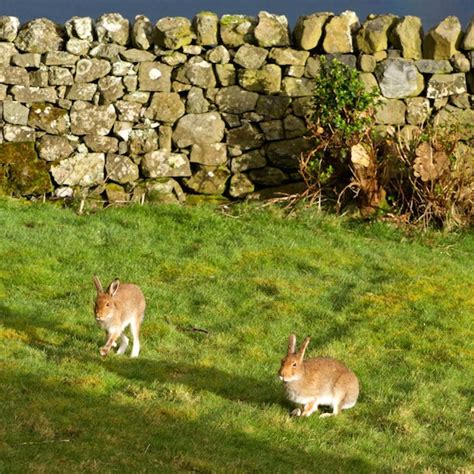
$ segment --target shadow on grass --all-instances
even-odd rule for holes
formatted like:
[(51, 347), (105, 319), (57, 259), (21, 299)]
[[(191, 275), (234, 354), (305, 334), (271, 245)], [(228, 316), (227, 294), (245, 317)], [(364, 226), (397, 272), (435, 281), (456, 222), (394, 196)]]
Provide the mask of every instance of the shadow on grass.
[[(223, 426), (221, 417), (207, 416), (181, 408), (165, 407), (156, 401), (131, 403), (118, 400), (115, 394), (96, 394), (76, 386), (68, 386), (28, 371), (7, 370), (2, 374), (4, 383), (9, 387), (9, 395), (1, 393), (3, 421), (10, 427), (2, 444), (4, 448), (3, 465), (7, 472), (79, 472), (95, 472), (99, 470), (107, 472), (328, 472), (373, 472), (373, 466), (355, 456), (328, 453), (311, 441), (310, 445), (290, 433), (295, 427), (273, 427), (277, 434), (260, 427), (255, 435), (243, 429), (239, 423), (231, 419)], [(278, 438), (283, 435), (286, 440), (283, 444)]]

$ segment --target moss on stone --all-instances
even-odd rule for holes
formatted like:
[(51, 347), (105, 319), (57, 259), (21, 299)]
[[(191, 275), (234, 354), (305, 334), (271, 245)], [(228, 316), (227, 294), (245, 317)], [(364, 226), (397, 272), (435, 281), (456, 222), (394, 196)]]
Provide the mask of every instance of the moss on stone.
[(50, 177), (48, 171), (48, 164), (39, 159), (35, 151), (34, 142), (24, 142), (16, 143), (12, 142), (0, 144), (0, 193), (15, 196), (20, 196), (39, 195), (51, 192), (53, 189)]

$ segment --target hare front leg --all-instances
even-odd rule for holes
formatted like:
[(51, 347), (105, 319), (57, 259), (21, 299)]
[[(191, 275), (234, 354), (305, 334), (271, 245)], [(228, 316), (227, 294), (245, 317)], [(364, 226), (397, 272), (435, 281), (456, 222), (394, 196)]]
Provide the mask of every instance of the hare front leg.
[(109, 332), (108, 335), (108, 339), (106, 343), (100, 350), (100, 355), (103, 357), (107, 356), (107, 355), (111, 349), (114, 345), (116, 340), (120, 335), (120, 333), (118, 332)]
[(312, 413), (318, 409), (318, 406), (316, 400), (313, 401), (309, 402), (308, 403), (304, 405), (303, 410), (301, 414), (301, 416), (309, 417)]

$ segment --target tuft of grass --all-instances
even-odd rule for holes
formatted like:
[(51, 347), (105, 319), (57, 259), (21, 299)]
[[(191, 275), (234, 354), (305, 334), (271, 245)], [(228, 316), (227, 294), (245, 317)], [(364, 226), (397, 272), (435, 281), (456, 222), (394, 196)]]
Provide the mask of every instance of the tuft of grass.
[[(408, 235), (384, 223), (367, 225), (303, 211), (288, 219), (277, 209), (254, 209), (243, 206), (229, 216), (212, 207), (149, 206), (106, 210), (85, 217), (52, 206), (2, 199), (0, 203), (0, 472), (188, 472), (468, 472), (474, 469), (472, 458), (473, 353), (472, 318), (474, 307), (474, 236), (468, 233)], [(308, 354), (338, 357), (358, 374), (362, 388), (358, 405), (335, 418), (288, 418), (290, 406), (275, 375), (290, 332), (313, 336)], [(96, 272), (105, 283), (116, 277), (141, 285), (149, 303), (142, 332), (142, 351), (138, 360), (113, 354), (102, 360), (98, 353), (104, 335), (94, 324), (92, 309), (95, 293), (91, 278)]]

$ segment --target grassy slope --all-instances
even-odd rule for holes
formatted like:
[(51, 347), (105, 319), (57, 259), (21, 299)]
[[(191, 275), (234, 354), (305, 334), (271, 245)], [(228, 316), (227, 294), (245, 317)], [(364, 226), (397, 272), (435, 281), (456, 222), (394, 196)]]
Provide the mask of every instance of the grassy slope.
[[(361, 226), (308, 214), (287, 220), (274, 211), (254, 211), (232, 219), (207, 208), (152, 207), (108, 210), (91, 216), (78, 216), (67, 210), (0, 200), (0, 472), (156, 472), (191, 471), (214, 472), (358, 472), (474, 469), (469, 453), (472, 446), (472, 331), (474, 266), (472, 234), (408, 238), (384, 225)], [(324, 354), (341, 358), (360, 376), (362, 391), (359, 404), (336, 418), (291, 419), (276, 374), (290, 331), (313, 336), (308, 355)], [(149, 304), (142, 335), (142, 353), (138, 360), (113, 355), (102, 361), (98, 353), (103, 336), (92, 320), (93, 273), (100, 275), (105, 284), (115, 277), (141, 284)], [(210, 335), (186, 330), (192, 327), (206, 329)]]

